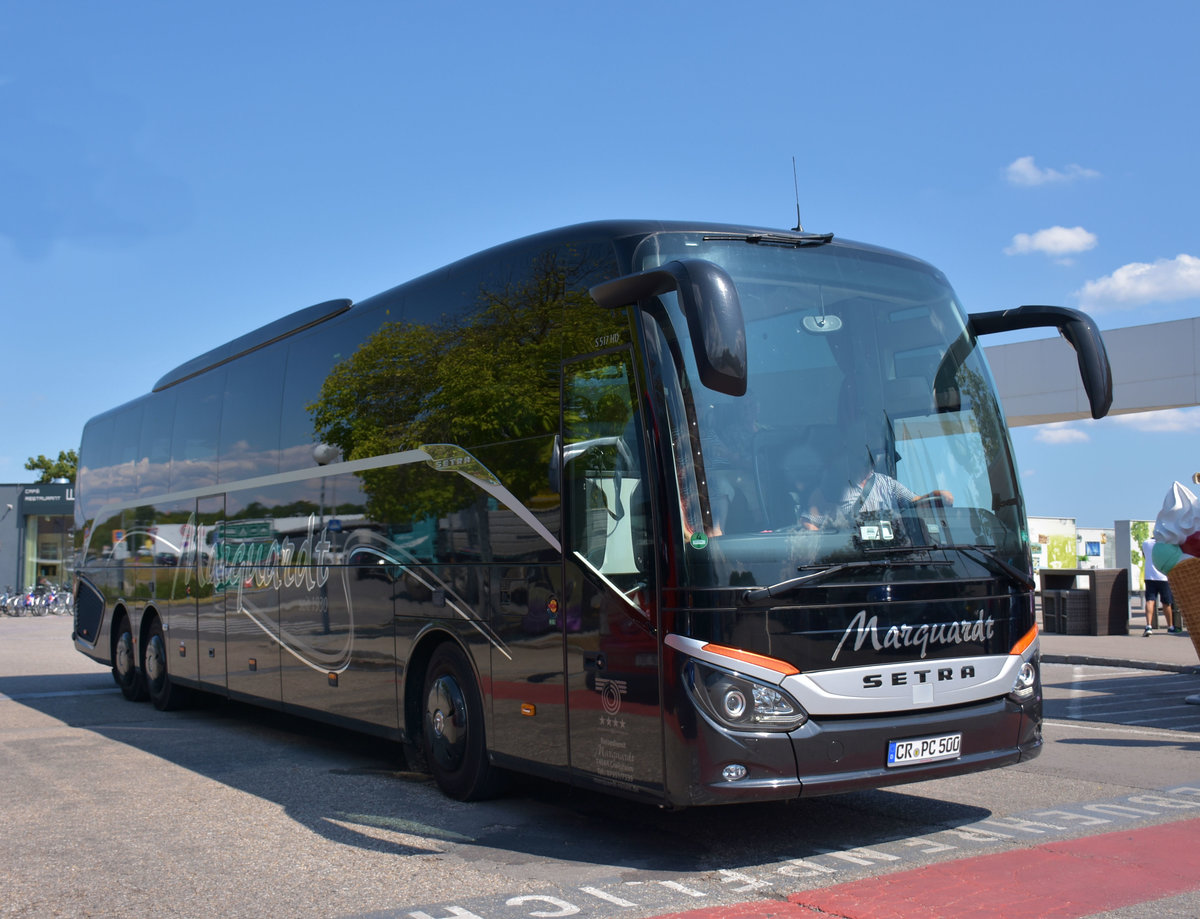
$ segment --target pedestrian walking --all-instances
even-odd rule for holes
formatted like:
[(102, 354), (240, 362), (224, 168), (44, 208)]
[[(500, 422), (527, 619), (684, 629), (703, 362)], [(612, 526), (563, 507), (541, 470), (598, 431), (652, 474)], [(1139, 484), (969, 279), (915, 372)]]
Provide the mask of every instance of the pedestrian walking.
[(1166, 629), (1170, 633), (1181, 631), (1176, 625), (1174, 619), (1174, 600), (1167, 577), (1155, 567), (1152, 556), (1156, 540), (1153, 536), (1142, 543), (1144, 572), (1146, 624), (1142, 637), (1147, 637), (1153, 634), (1157, 618), (1156, 611), (1157, 604), (1161, 602)]

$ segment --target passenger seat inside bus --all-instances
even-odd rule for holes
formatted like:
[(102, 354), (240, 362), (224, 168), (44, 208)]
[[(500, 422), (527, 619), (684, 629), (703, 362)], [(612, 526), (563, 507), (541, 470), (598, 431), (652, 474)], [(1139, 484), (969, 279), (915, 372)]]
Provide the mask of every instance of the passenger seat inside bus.
[(840, 495), (842, 486), (836, 471), (842, 467), (836, 461), (834, 447), (839, 441), (838, 426), (831, 424), (813, 424), (805, 427), (776, 450), (772, 459), (770, 481), (766, 488), (771, 515), (770, 525), (774, 530), (798, 526), (819, 525), (821, 515), (829, 510), (829, 501)]

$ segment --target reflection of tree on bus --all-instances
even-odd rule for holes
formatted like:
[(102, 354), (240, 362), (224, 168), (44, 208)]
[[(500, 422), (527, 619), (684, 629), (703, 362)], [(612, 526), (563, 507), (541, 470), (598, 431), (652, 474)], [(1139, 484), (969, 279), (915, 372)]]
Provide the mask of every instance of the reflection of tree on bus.
[[(388, 321), (327, 376), (317, 401), (309, 406), (318, 438), (339, 447), (348, 460), (421, 448), (423, 444), (515, 445), (485, 461), (511, 492), (524, 501), (547, 491), (545, 440), (558, 431), (559, 391), (546, 380), (556, 378), (563, 353), (586, 353), (598, 337), (613, 332), (615, 313), (601, 309), (586, 293), (586, 283), (598, 269), (586, 252), (576, 253), (573, 260), (548, 252), (534, 260), (528, 275), (479, 290), (470, 316), (444, 316), (441, 322)], [(424, 520), (471, 508), (479, 526), (486, 527), (487, 495), (456, 476), (430, 476), (420, 466), (404, 465), (360, 472), (368, 498), (367, 515), (380, 520)]]

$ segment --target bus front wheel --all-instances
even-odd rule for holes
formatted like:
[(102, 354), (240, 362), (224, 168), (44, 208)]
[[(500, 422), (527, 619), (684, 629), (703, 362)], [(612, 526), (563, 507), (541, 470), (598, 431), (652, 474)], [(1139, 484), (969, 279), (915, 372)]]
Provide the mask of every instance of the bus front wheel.
[(488, 761), (483, 726), (482, 704), (469, 662), (463, 652), (453, 643), (444, 643), (435, 650), (430, 660), (424, 683), (423, 745), (426, 760), (439, 787), (447, 796), (464, 801), (480, 800), (494, 795), (499, 785), (499, 773)]

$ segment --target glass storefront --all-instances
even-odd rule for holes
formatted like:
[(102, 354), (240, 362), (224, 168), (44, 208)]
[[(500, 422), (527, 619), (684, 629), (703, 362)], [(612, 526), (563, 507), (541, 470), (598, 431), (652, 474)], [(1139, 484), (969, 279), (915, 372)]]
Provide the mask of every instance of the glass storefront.
[(40, 585), (70, 585), (74, 572), (69, 570), (73, 540), (73, 518), (58, 516), (29, 516), (25, 521), (22, 585), (26, 587)]
[(19, 486), (17, 520), (19, 553), (15, 572), (18, 588), (24, 590), (40, 586), (70, 586), (73, 580), (74, 500), (74, 487), (72, 483), (60, 481)]

